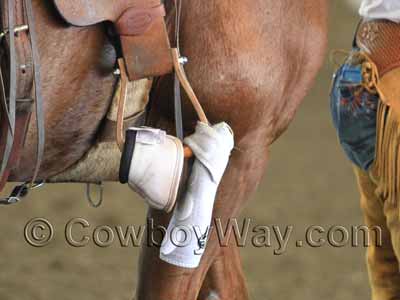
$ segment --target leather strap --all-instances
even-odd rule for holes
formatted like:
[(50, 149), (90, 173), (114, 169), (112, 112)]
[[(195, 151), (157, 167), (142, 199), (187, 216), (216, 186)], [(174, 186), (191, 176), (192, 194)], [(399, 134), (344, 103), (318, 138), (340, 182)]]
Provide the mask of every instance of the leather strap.
[(120, 38), (123, 57), (127, 75), (131, 81), (149, 77), (160, 76), (171, 73), (173, 69), (172, 60), (170, 54), (170, 46), (166, 27), (163, 16), (155, 18), (150, 27), (143, 35), (121, 35)]
[(171, 49), (173, 58), (174, 68), (176, 74), (181, 84), (193, 106), (197, 114), (200, 121), (206, 124), (210, 124), (205, 113), (196, 95), (191, 86), (184, 70), (182, 64), (180, 60), (181, 59), (178, 48), (173, 48), (175, 49)]
[[(178, 138), (182, 140), (184, 139), (182, 116), (182, 108), (180, 86), (182, 86), (189, 98), (201, 122), (209, 124), (208, 120), (202, 107), (188, 80), (183, 67), (183, 63), (179, 51), (179, 37), (180, 25), (181, 5), (181, 1), (177, 0), (174, 0), (175, 10), (176, 8), (175, 33), (175, 47), (177, 48), (170, 49), (175, 74), (174, 83), (174, 101), (175, 111), (176, 133)], [(122, 58), (118, 60), (118, 64), (121, 78), (121, 92), (118, 98), (118, 108), (116, 130), (116, 137), (117, 143), (121, 151), (123, 151), (125, 141), (124, 118), (124, 110), (127, 99), (127, 82), (133, 78), (128, 75), (129, 71), (126, 67), (126, 56), (125, 61)], [(184, 150), (186, 158), (193, 156), (193, 153), (189, 147), (185, 147)], [(150, 74), (155, 77), (158, 73), (157, 72)], [(124, 42), (123, 37), (121, 37), (122, 44)]]
[(166, 14), (164, 4), (159, 5), (154, 7), (145, 8), (141, 8), (133, 7), (127, 9), (118, 20), (118, 21), (115, 25), (117, 31), (119, 35), (124, 36), (130, 36), (141, 35), (145, 33), (151, 26), (155, 20), (160, 17), (165, 17)]
[(125, 108), (127, 97), (127, 93), (128, 75), (127, 75), (124, 62), (121, 57), (118, 62), (120, 72), (121, 88), (120, 96), (118, 98), (117, 124), (116, 127), (116, 141), (118, 146), (121, 151), (123, 151), (125, 140), (124, 122)]
[(34, 67), (34, 76), (35, 98), (36, 123), (37, 129), (37, 152), (36, 163), (33, 176), (31, 181), (32, 185), (33, 185), (37, 178), (44, 154), (45, 140), (45, 118), (43, 108), (43, 100), (41, 90), (40, 60), (38, 50), (35, 23), (33, 9), (31, 0), (25, 0), (25, 6), (29, 29), (29, 33), (32, 50), (32, 54)]
[(183, 126), (182, 105), (180, 88), (180, 84), (178, 76), (175, 73), (174, 78), (174, 103), (175, 117), (176, 131), (176, 135), (182, 142), (184, 138)]
[(170, 51), (170, 46), (167, 29), (164, 20), (165, 14), (165, 8), (161, 1), (157, 0), (158, 4), (151, 7), (149, 2), (141, 6), (133, 6), (126, 9), (118, 19), (114, 21), (116, 29), (120, 37), (122, 51), (126, 72), (130, 81), (150, 77), (161, 76), (172, 72), (173, 66)]
[[(175, 117), (176, 131), (176, 135), (182, 142), (184, 138), (183, 126), (182, 103), (179, 79), (176, 73), (174, 73), (174, 103)], [(180, 0), (174, 0), (175, 8), (175, 46), (178, 50), (180, 47), (179, 43), (180, 29), (181, 7), (182, 4)]]
[[(29, 110), (24, 113), (20, 112), (17, 118), (14, 130), (14, 141), (12, 151), (9, 158), (8, 165), (4, 172), (0, 182), (0, 189), (3, 189), (12, 170), (16, 166), (19, 161), (23, 145), (27, 127), (27, 124), (29, 124), (31, 114)], [(8, 127), (3, 124), (2, 131), (2, 137), (4, 133), (3, 130)]]
[[(197, 114), (200, 121), (206, 124), (210, 124), (203, 109), (199, 101), (188, 80), (181, 61), (181, 57), (179, 53), (179, 49), (176, 48), (172, 49), (171, 48), (174, 65), (175, 75), (179, 82), (182, 86), (185, 91), (195, 110)], [(184, 146), (184, 158), (190, 158), (194, 156), (194, 154), (190, 147)], [(176, 120), (177, 134), (178, 132), (178, 126), (182, 126), (182, 117), (177, 111), (175, 116)], [(176, 110), (179, 104), (175, 104), (175, 108)]]
[[(1, 109), (0, 111), (3, 112), (3, 118), (5, 117), (7, 118), (8, 128), (13, 134), (13, 127), (11, 124), (10, 116), (8, 110), (7, 99), (5, 86), (4, 81), (4, 77), (2, 68), (0, 66), (0, 88), (1, 92), (0, 96), (1, 100), (0, 103), (1, 107), (0, 108)], [(0, 62), (4, 59), (4, 55), (5, 54), (1, 53), (0, 58)]]
[(397, 42), (400, 38), (400, 24), (386, 20), (363, 20), (359, 26), (356, 38), (356, 43), (360, 50), (370, 55), (370, 58), (376, 65), (378, 69), (380, 77), (384, 76), (387, 72), (400, 67), (400, 61), (399, 57), (400, 49), (400, 44)]
[[(31, 98), (33, 83), (35, 80), (36, 107), (38, 134), (38, 143), (37, 160), (34, 174), (31, 181), (35, 181), (43, 155), (44, 145), (44, 119), (42, 105), (39, 65), (39, 56), (37, 51), (32, 4), (30, 0), (8, 0), (2, 3), (3, 18), (2, 27), (4, 32), (0, 35), (3, 39), (2, 47), (7, 51), (9, 63), (8, 65), (9, 71), (8, 98), (3, 99), (1, 107), (1, 120), (0, 153), (1, 164), (0, 175), (0, 190), (3, 188), (12, 170), (17, 167), (21, 157), (27, 130), (31, 116), (32, 109), (34, 101)], [(1, 86), (3, 91), (0, 96), (4, 97), (8, 95), (4, 90), (5, 85), (3, 80)], [(2, 68), (5, 68), (7, 64), (3, 61)], [(4, 80), (3, 71), (0, 79)], [(7, 5), (7, 9), (3, 8)]]
[[(14, 4), (12, 0), (8, 0), (7, 3), (8, 18), (6, 27), (9, 33), (9, 41), (10, 53), (9, 51), (10, 61), (9, 93), (8, 102), (8, 117), (10, 125), (10, 130), (5, 131), (5, 140), (6, 140), (2, 155), (2, 162), (0, 171), (0, 175), (3, 181), (4, 174), (8, 177), (6, 170), (8, 165), (10, 156), (14, 141), (14, 133), (16, 114), (16, 95), (17, 91), (16, 84), (17, 86), (16, 70), (17, 50), (16, 50), (14, 30), (15, 26), (15, 9)], [(4, 139), (4, 136), (1, 137)]]

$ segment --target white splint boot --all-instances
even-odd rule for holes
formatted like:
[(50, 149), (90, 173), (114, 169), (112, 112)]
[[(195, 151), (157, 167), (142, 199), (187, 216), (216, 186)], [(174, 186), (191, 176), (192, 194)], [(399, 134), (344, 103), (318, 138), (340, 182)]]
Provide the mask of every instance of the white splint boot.
[(176, 206), (161, 247), (160, 252), (160, 258), (164, 261), (177, 266), (187, 268), (196, 268), (199, 264), (207, 242), (210, 229), (213, 208), (217, 190), (228, 163), (231, 152), (234, 146), (234, 137), (231, 128), (225, 123), (218, 124), (211, 127), (203, 123), (198, 123), (195, 133), (183, 140), (193, 151), (196, 158), (193, 167), (188, 183), (186, 193)]
[(171, 211), (175, 204), (182, 175), (184, 160), (184, 153), (183, 146), (180, 140), (175, 137), (167, 135), (165, 131), (146, 127), (139, 128), (129, 128), (126, 134), (126, 142), (121, 160), (120, 175), (120, 179), (121, 183), (128, 183), (130, 187), (144, 198), (152, 208), (163, 210), (167, 212)]

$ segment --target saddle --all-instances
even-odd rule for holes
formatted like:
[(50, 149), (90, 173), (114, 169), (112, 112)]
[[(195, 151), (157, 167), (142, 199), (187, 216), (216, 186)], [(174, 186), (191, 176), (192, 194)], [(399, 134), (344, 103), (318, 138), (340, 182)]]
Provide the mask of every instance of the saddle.
[[(118, 106), (117, 131), (116, 141), (122, 152), (124, 142), (123, 117), (126, 100), (127, 80), (132, 81), (149, 77), (155, 77), (175, 72), (175, 109), (181, 106), (180, 93), (180, 84), (186, 92), (200, 120), (208, 125), (208, 120), (187, 78), (182, 65), (182, 60), (178, 48), (171, 49), (169, 38), (164, 18), (166, 14), (164, 5), (158, 0), (53, 0), (56, 7), (65, 21), (75, 26), (88, 26), (107, 21), (113, 23), (120, 38), (122, 51), (122, 58), (117, 61), (121, 74), (121, 93)], [(176, 110), (177, 134), (181, 133), (182, 121), (180, 109)], [(178, 43), (179, 25), (175, 25), (177, 43)], [(192, 152), (186, 146), (185, 150), (186, 156), (191, 156)], [(179, 21), (179, 10), (175, 1), (176, 13)]]
[(167, 74), (172, 72), (173, 65), (167, 31), (164, 19), (166, 12), (163, 4), (158, 0), (53, 0), (57, 9), (66, 22), (76, 26), (89, 26), (108, 21), (113, 23), (116, 31), (120, 37), (123, 56), (127, 74), (131, 81), (153, 76), (158, 76)]

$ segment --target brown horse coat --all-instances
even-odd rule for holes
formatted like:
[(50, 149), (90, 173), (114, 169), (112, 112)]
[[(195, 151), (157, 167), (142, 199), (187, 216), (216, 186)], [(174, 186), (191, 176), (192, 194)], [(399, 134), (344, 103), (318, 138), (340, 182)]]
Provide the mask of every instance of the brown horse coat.
[[(212, 122), (225, 121), (231, 125), (236, 135), (236, 148), (220, 188), (213, 216), (220, 217), (224, 223), (230, 218), (238, 216), (242, 208), (256, 188), (264, 173), (268, 158), (269, 146), (288, 126), (302, 100), (311, 86), (324, 57), (326, 46), (326, 36), (327, 4), (325, 0), (284, 1), (260, 0), (184, 0), (181, 38), (182, 52), (191, 59), (186, 68), (191, 83)], [(101, 54), (108, 43), (102, 26), (79, 28), (67, 26), (57, 14), (50, 0), (34, 0), (41, 58), (43, 90), (45, 105), (47, 134), (45, 159), (40, 177), (45, 178), (58, 174), (78, 161), (89, 149), (93, 143), (99, 126), (109, 107), (116, 80), (111, 73), (115, 59)], [(143, 300), (183, 299), (187, 300), (206, 299), (211, 292), (221, 299), (248, 299), (238, 251), (234, 246), (223, 248), (219, 246), (215, 236), (212, 235), (199, 269), (190, 270), (174, 267), (160, 261), (157, 249), (144, 247), (141, 256), (140, 280), (136, 299)], [(167, 76), (159, 84), (153, 94), (150, 121), (150, 125), (171, 130), (173, 126), (171, 90), (171, 78)], [(31, 125), (27, 138), (27, 145), (19, 168), (13, 175), (14, 180), (26, 180), (32, 172), (35, 153), (35, 128)], [(184, 110), (186, 132), (192, 132), (196, 119), (191, 107), (186, 100)], [(168, 224), (168, 215), (155, 211), (149, 211), (149, 217), (154, 217), (157, 223)]]

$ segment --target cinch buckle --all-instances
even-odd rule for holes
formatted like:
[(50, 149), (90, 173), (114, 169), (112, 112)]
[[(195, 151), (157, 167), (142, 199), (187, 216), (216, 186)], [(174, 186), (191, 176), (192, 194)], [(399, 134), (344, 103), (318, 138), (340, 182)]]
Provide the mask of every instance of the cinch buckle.
[(8, 205), (15, 204), (21, 201), (22, 199), (23, 198), (27, 196), (30, 190), (36, 189), (41, 187), (46, 183), (43, 181), (40, 182), (32, 184), (29, 182), (16, 186), (11, 193), (9, 197), (1, 199), (0, 200), (0, 205)]
[[(19, 25), (14, 28), (14, 34), (16, 34), (23, 31), (27, 31), (29, 30), (29, 26), (27, 25)], [(0, 32), (0, 41), (7, 35), (9, 34), (9, 29), (5, 28), (7, 29), (4, 29), (4, 31)]]

